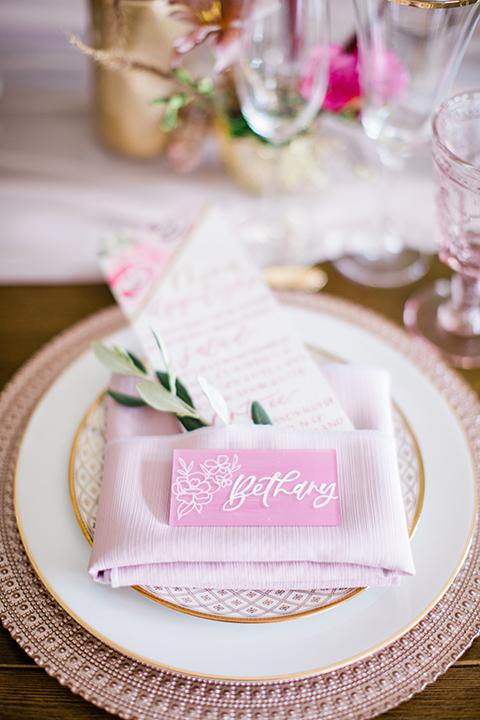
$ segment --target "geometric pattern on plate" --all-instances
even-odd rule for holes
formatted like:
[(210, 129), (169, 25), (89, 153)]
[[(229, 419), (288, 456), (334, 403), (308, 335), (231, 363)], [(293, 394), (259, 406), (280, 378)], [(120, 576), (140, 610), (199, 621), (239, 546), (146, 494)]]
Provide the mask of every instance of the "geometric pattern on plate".
[[(195, 588), (174, 588), (147, 586), (137, 586), (136, 589), (153, 599), (172, 608), (195, 615), (220, 620), (238, 622), (269, 622), (283, 620), (325, 610), (347, 600), (361, 592), (363, 588), (341, 588), (303, 591), (291, 590), (238, 590)], [(98, 499), (102, 478), (106, 423), (106, 394), (92, 406), (80, 428), (72, 452), (70, 471), (70, 490), (76, 516), (87, 539), (93, 543)], [(417, 444), (407, 423), (397, 408), (393, 405), (393, 417), (402, 493), (408, 527), (411, 535), (418, 520), (423, 499), (423, 468)]]

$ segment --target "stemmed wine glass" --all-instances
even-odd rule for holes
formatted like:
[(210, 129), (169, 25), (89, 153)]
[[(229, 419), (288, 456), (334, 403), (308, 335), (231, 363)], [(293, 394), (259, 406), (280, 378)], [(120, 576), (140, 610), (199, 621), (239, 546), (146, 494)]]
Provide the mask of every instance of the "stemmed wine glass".
[(235, 68), (236, 87), (241, 111), (247, 123), (255, 133), (270, 143), (274, 148), (270, 182), (263, 192), (263, 212), (249, 220), (243, 228), (243, 237), (260, 264), (287, 261), (304, 239), (298, 236), (305, 232), (302, 225), (295, 227), (286, 216), (285, 203), (279, 201), (280, 148), (310, 125), (319, 111), (327, 88), (329, 63), (328, 48), (328, 23), (327, 0), (247, 0), (246, 12), (242, 28), (240, 57)]
[(458, 95), (444, 103), (435, 114), (433, 120), (433, 151), (436, 191), (436, 239), (440, 259), (455, 271), (451, 281), (441, 280), (417, 290), (405, 304), (404, 320), (407, 327), (426, 338), (440, 348), (453, 365), (465, 368), (480, 367), (480, 90)]
[(383, 172), (379, 194), (380, 217), (374, 227), (359, 230), (364, 248), (361, 253), (348, 255), (336, 261), (335, 266), (340, 273), (360, 284), (379, 287), (393, 287), (405, 285), (422, 277), (428, 269), (428, 258), (411, 247), (415, 245), (401, 227), (395, 225), (387, 211), (391, 200), (392, 180), (404, 168), (406, 161), (413, 151), (429, 139), (431, 114), (448, 92), (480, 14), (480, 2), (476, 0), (354, 0), (356, 13), (361, 87), (365, 98), (361, 119), (366, 136), (374, 140)]

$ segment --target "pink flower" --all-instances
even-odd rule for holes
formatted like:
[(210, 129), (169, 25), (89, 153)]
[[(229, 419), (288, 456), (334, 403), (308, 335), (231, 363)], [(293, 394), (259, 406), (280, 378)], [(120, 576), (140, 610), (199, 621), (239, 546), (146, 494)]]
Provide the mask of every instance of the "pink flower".
[(240, 33), (240, 21), (243, 11), (244, 0), (184, 0), (180, 2), (176, 0), (169, 0), (169, 4), (173, 6), (171, 16), (179, 21), (188, 23), (194, 26), (190, 32), (176, 39), (173, 44), (177, 54), (185, 54), (204, 41), (209, 36), (213, 37), (216, 60), (214, 72), (221, 72), (227, 69), (235, 60), (239, 49)]
[(323, 105), (323, 109), (334, 112), (339, 112), (348, 104), (361, 95), (358, 74), (358, 57), (357, 52), (346, 53), (341, 46), (330, 45), (330, 60), (329, 81)]
[[(348, 53), (339, 45), (330, 44), (328, 48), (330, 68), (328, 85), (322, 108), (332, 112), (341, 112), (349, 102), (360, 96), (360, 89), (358, 75), (358, 59), (357, 52)], [(324, 45), (318, 45), (306, 63), (300, 81), (299, 90), (301, 95), (306, 98), (310, 97), (315, 74), (318, 64), (322, 59), (325, 49)]]
[[(328, 88), (322, 105), (323, 109), (332, 112), (341, 112), (349, 106), (359, 106), (363, 94), (359, 74), (358, 53), (356, 49), (348, 53), (342, 46), (331, 44), (328, 48), (330, 66)], [(383, 103), (388, 100), (398, 98), (404, 94), (409, 81), (408, 72), (399, 58), (391, 52), (376, 52), (372, 78), (373, 93), (377, 102)], [(306, 98), (310, 97), (315, 73), (318, 63), (321, 62), (324, 51), (324, 46), (318, 45), (305, 65), (299, 85), (300, 94)]]
[(118, 261), (114, 260), (108, 270), (107, 279), (115, 293), (130, 300), (143, 298), (152, 286), (172, 255), (173, 249), (169, 248), (137, 246), (130, 251), (120, 257)]
[(404, 95), (409, 83), (409, 75), (407, 69), (398, 56), (388, 51), (374, 53), (375, 60), (372, 70), (372, 95), (376, 104), (382, 104), (389, 100), (401, 98)]

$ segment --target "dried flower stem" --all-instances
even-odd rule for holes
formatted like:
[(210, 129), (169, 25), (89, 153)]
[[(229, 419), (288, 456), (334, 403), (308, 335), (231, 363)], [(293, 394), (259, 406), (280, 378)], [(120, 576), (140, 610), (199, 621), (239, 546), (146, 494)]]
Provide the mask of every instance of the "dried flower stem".
[(115, 17), (117, 34), (119, 39), (123, 39), (125, 32), (126, 25), (125, 20), (125, 15), (124, 8), (122, 0), (112, 0), (112, 4), (113, 12)]
[(115, 51), (109, 50), (97, 50), (84, 44), (78, 37), (71, 33), (67, 33), (67, 38), (70, 44), (79, 50), (84, 54), (107, 68), (115, 70), (131, 70), (144, 72), (166, 80), (176, 80), (171, 70), (166, 71), (154, 65), (130, 58)]

